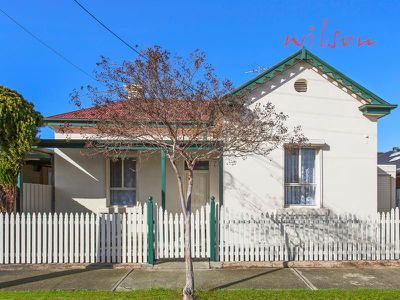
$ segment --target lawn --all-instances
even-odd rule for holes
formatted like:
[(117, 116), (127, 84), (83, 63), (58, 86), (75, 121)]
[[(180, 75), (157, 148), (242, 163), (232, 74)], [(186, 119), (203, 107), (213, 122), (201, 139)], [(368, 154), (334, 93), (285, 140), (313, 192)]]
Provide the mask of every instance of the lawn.
[[(297, 290), (264, 290), (239, 289), (235, 290), (198, 291), (197, 294), (198, 299), (236, 299), (240, 300), (249, 299), (319, 299), (323, 300), (332, 299), (400, 299), (400, 290), (357, 289), (346, 289), (348, 290), (332, 289), (320, 290), (316, 291), (296, 289)], [(115, 300), (122, 299), (180, 299), (180, 290), (154, 289), (142, 290), (127, 292), (91, 291), (4, 291), (0, 292), (0, 299), (56, 299), (60, 300), (69, 299), (94, 299), (98, 300), (107, 299), (111, 299)]]

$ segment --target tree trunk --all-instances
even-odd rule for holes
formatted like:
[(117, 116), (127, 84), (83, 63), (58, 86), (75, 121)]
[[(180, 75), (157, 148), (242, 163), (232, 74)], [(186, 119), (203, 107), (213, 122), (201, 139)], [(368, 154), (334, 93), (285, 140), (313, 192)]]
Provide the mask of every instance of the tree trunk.
[(185, 286), (183, 290), (183, 300), (191, 300), (195, 299), (194, 286), (194, 276), (192, 260), (191, 255), (191, 242), (190, 238), (191, 226), (191, 215), (190, 211), (186, 211), (185, 218), (184, 251), (185, 263), (186, 277), (186, 281)]
[(183, 290), (183, 300), (191, 300), (195, 299), (194, 282), (194, 276), (192, 260), (191, 251), (191, 239), (190, 235), (191, 231), (191, 201), (193, 185), (193, 170), (189, 170), (189, 174), (187, 190), (187, 196), (185, 216), (185, 230), (184, 251), (186, 274), (186, 282), (185, 286)]
[(189, 177), (187, 189), (187, 194), (185, 198), (183, 190), (182, 178), (179, 171), (173, 158), (170, 158), (170, 161), (176, 175), (177, 180), (178, 184), (181, 203), (185, 223), (184, 230), (184, 257), (185, 261), (186, 281), (185, 286), (183, 289), (183, 300), (195, 300), (194, 280), (194, 276), (192, 260), (191, 253), (191, 241), (190, 237), (191, 227), (191, 200), (193, 185), (193, 171), (191, 168), (189, 171)]
[(13, 212), (14, 208), (16, 193), (16, 188), (15, 186), (7, 187), (9, 186), (4, 186), (0, 184), (0, 211), (3, 212)]

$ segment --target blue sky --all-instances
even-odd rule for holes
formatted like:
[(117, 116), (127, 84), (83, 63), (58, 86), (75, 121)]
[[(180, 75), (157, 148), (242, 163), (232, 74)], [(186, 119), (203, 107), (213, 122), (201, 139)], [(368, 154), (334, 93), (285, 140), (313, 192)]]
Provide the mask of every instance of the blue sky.
[[(82, 4), (130, 43), (146, 47), (156, 44), (183, 55), (197, 48), (206, 52), (208, 59), (215, 67), (219, 76), (231, 79), (237, 86), (254, 76), (244, 72), (259, 66), (271, 66), (299, 49), (293, 46), (284, 47), (286, 34), (301, 37), (310, 33), (309, 26), (315, 26), (314, 32), (317, 39), (326, 17), (327, 21), (326, 37), (330, 43), (336, 29), (340, 29), (342, 35), (362, 36), (377, 41), (373, 46), (359, 48), (354, 44), (344, 48), (339, 46), (334, 49), (319, 46), (318, 40), (310, 50), (345, 74), (391, 103), (400, 104), (400, 77), (398, 73), (400, 65), (400, 27), (399, 23), (400, 1), (193, 1), (107, 1), (81, 0)], [(0, 84), (15, 89), (35, 104), (36, 108), (45, 116), (76, 109), (69, 101), (69, 93), (75, 88), (93, 81), (62, 60), (28, 35), (0, 13)], [(90, 72), (102, 54), (116, 61), (133, 58), (135, 54), (91, 19), (71, 0), (45, 1), (14, 1), (0, 1), (0, 7), (30, 30), (82, 68)], [(385, 151), (394, 146), (400, 146), (400, 134), (399, 125), (400, 109), (396, 109), (392, 114), (379, 120), (379, 151)], [(52, 136), (51, 130), (43, 130), (40, 137), (47, 138)]]

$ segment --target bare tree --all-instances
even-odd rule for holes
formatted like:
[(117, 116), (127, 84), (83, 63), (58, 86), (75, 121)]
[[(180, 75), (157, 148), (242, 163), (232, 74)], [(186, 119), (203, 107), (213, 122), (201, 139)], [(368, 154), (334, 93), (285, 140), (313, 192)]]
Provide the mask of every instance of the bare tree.
[[(125, 61), (121, 64), (113, 64), (104, 56), (98, 64), (99, 69), (95, 73), (98, 80), (106, 88), (105, 90), (90, 86), (81, 89), (72, 93), (72, 100), (79, 106), (82, 98), (89, 98), (97, 108), (91, 117), (96, 120), (96, 126), (87, 146), (106, 155), (121, 153), (138, 144), (164, 151), (175, 173), (179, 189), (180, 202), (184, 218), (184, 253), (186, 269), (186, 284), (183, 290), (183, 299), (194, 299), (194, 278), (191, 256), (190, 223), (194, 167), (199, 160), (217, 158), (222, 155), (232, 162), (237, 158), (252, 155), (267, 155), (273, 150), (285, 143), (298, 143), (305, 140), (298, 127), (289, 130), (285, 123), (287, 116), (282, 113), (277, 113), (271, 103), (264, 105), (250, 104), (246, 93), (232, 93), (232, 85), (230, 81), (218, 79), (211, 65), (207, 63), (203, 52), (195, 51), (186, 58), (172, 55), (158, 46), (142, 51), (140, 56), (133, 61)], [(189, 173), (186, 188), (178, 164), (181, 159), (186, 165)]]

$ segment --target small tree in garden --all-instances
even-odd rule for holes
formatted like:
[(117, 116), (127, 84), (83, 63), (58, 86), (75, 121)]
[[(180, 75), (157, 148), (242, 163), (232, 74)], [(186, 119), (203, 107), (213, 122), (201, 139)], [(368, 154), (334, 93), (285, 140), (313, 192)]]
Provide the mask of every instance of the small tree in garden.
[[(90, 86), (73, 92), (71, 97), (79, 106), (82, 97), (88, 97), (98, 109), (92, 117), (97, 120), (97, 129), (87, 142), (89, 147), (106, 155), (119, 154), (138, 144), (164, 151), (168, 160), (174, 171), (179, 188), (179, 197), (184, 219), (184, 254), (186, 265), (186, 284), (183, 290), (183, 299), (194, 299), (194, 280), (191, 256), (190, 226), (193, 179), (193, 171), (197, 161), (216, 158), (222, 155), (232, 162), (237, 158), (252, 155), (266, 155), (284, 143), (298, 143), (305, 140), (298, 127), (290, 130), (285, 126), (286, 114), (277, 113), (271, 103), (263, 105), (248, 105), (248, 94), (232, 94), (232, 85), (228, 80), (220, 81), (215, 74), (212, 66), (207, 63), (203, 53), (196, 51), (189, 55), (187, 59), (173, 55), (157, 46), (143, 51), (141, 56), (133, 61), (125, 61), (121, 64), (113, 64), (105, 57), (98, 64), (99, 70), (95, 73), (98, 80), (106, 90)], [(178, 164), (182, 159), (186, 165), (189, 173), (186, 188)]]
[(19, 94), (15, 91), (0, 85), (0, 211), (6, 211), (10, 212), (14, 210), (15, 206), (16, 192), (16, 181), (26, 153), (30, 150), (42, 120), (41, 114), (34, 109), (34, 105), (26, 100)]

